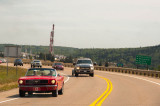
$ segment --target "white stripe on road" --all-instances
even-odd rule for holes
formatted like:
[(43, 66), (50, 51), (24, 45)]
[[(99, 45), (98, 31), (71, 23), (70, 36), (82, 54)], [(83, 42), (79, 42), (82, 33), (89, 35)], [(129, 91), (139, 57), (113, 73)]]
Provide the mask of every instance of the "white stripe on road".
[(62, 74), (66, 76), (67, 76), (67, 79), (63, 82), (65, 83), (69, 81), (70, 77), (67, 75), (63, 73), (60, 74)]
[(18, 99), (19, 99), (19, 97), (17, 98), (11, 99), (3, 101), (0, 102), (0, 104), (6, 102), (12, 101)]
[(128, 75), (115, 73), (107, 72), (99, 71), (99, 72), (111, 74), (124, 76), (137, 79), (146, 81), (157, 85), (160, 85), (160, 83), (149, 80), (142, 78)]
[[(16, 98), (3, 101), (0, 102), (0, 104), (3, 103), (15, 100), (21, 98), (19, 97)], [(69, 81), (70, 77), (67, 75), (63, 73), (62, 74), (67, 76), (67, 79), (63, 82), (65, 83)]]

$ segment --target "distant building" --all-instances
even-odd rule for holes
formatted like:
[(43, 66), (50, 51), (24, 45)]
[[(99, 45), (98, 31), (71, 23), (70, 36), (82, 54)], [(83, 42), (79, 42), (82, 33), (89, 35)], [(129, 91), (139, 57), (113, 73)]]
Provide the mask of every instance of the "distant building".
[(55, 60), (59, 60), (64, 59), (67, 57), (63, 55), (55, 55)]

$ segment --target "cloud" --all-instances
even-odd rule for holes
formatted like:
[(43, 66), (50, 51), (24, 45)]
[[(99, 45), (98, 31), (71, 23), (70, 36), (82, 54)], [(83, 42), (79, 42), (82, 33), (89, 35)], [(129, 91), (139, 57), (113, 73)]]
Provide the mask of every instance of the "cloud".
[(52, 28), (52, 24), (55, 24), (55, 45), (85, 48), (93, 47), (100, 48), (108, 48), (131, 47), (137, 47), (142, 46), (155, 45), (160, 42), (159, 30), (160, 24), (160, 6), (159, 8), (160, 2), (159, 0), (95, 0), (44, 0), (0, 0), (0, 15), (1, 13), (0, 22), (0, 35), (3, 40), (0, 41), (0, 43), (11, 43), (22, 44), (45, 45), (49, 45), (50, 32)]

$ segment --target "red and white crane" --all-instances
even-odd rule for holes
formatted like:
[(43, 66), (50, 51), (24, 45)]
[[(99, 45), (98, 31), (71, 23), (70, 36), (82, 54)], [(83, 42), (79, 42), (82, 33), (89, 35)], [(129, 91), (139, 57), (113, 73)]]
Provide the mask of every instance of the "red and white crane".
[(54, 51), (53, 47), (54, 39), (54, 25), (53, 23), (53, 28), (50, 34), (50, 51), (49, 51), (52, 55), (53, 57), (54, 55)]

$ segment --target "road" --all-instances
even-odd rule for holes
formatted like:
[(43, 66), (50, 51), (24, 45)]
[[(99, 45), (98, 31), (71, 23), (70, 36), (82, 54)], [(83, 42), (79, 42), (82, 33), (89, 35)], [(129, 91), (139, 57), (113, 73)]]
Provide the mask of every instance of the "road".
[[(71, 72), (72, 68), (65, 68), (64, 72), (59, 70), (60, 74), (65, 74), (65, 88), (64, 95), (60, 95), (57, 97), (52, 97), (51, 94), (35, 94), (32, 96), (27, 96), (23, 98), (19, 98), (18, 93), (18, 88), (3, 92), (0, 93), (0, 106), (12, 106), (10, 105), (17, 106), (21, 105), (26, 106), (44, 106), (44, 105), (48, 106), (52, 105), (57, 106), (87, 106), (91, 105), (91, 106), (95, 105), (92, 103), (96, 102), (97, 106), (101, 102), (102, 102), (102, 106), (160, 106), (160, 80), (155, 78), (144, 77), (135, 75), (123, 74), (119, 73), (109, 72), (95, 70), (96, 77), (88, 77), (88, 75), (81, 75), (78, 77), (73, 77), (71, 76)], [(25, 68), (29, 68), (31, 66), (29, 65), (24, 65)], [(97, 102), (95, 101), (101, 96), (103, 97)], [(13, 64), (8, 64), (11, 65)]]

